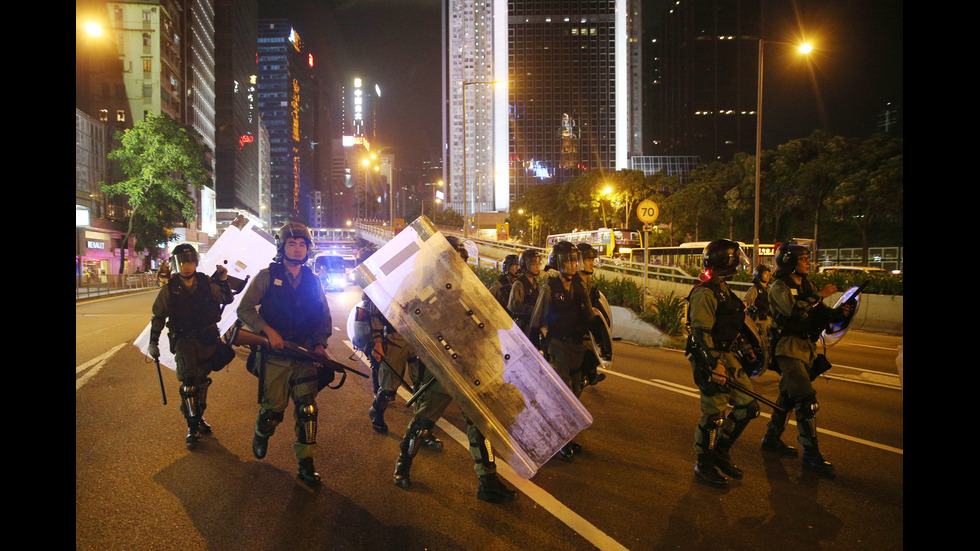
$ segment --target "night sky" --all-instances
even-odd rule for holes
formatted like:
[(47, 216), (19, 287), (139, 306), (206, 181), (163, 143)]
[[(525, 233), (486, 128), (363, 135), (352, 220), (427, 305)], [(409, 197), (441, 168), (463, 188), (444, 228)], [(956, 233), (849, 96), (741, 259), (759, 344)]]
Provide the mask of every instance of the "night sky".
[[(765, 51), (763, 117), (763, 147), (769, 149), (792, 139), (804, 137), (819, 128), (831, 135), (865, 138), (871, 135), (880, 111), (890, 102), (903, 107), (903, 10), (901, 0), (765, 0), (766, 40), (792, 42), (803, 33), (816, 47), (808, 68), (789, 45), (768, 44)], [(314, 53), (323, 81), (340, 85), (359, 75), (368, 86), (377, 83), (382, 89), (377, 146), (394, 146), (406, 159), (438, 154), (441, 138), (441, 0), (259, 0), (259, 18), (289, 17)], [(644, 17), (657, 17), (653, 7), (662, 0), (645, 0)]]

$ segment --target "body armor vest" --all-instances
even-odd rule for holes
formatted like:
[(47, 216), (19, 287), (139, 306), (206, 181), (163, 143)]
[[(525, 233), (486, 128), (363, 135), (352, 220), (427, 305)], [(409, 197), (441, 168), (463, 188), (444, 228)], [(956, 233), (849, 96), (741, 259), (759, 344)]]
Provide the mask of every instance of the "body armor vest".
[(549, 330), (549, 334), (557, 338), (582, 338), (588, 333), (591, 319), (591, 313), (588, 309), (587, 296), (580, 280), (573, 278), (571, 290), (566, 290), (560, 276), (550, 277), (548, 281), (551, 294), (549, 311), (547, 315), (547, 326)]
[(501, 286), (497, 289), (495, 297), (502, 306), (506, 309), (507, 307), (509, 298), (515, 279), (508, 274), (503, 274), (497, 279)]
[(196, 281), (196, 288), (193, 294), (183, 284), (180, 277), (171, 278), (168, 284), (172, 308), (167, 325), (171, 333), (177, 333), (185, 331), (198, 331), (214, 325), (220, 320), (222, 308), (213, 298), (210, 286), (210, 278), (202, 273), (198, 272), (194, 274)]
[(294, 288), (288, 281), (287, 276), (288, 272), (283, 264), (275, 262), (269, 265), (270, 281), (268, 289), (262, 299), (260, 313), (263, 319), (286, 340), (302, 344), (306, 342), (323, 323), (323, 313), (322, 298), (313, 272), (306, 266), (301, 267), (299, 287)]
[(523, 276), (513, 283), (519, 285), (524, 289), (523, 304), (522, 312), (511, 312), (519, 327), (526, 329), (529, 323), (539, 295), (539, 287), (535, 281), (530, 281)]
[[(826, 308), (821, 308), (821, 304), (812, 308), (804, 309), (794, 307), (791, 315), (786, 315), (773, 310), (773, 319), (779, 332), (780, 337), (796, 337), (814, 342), (818, 340), (820, 334), (827, 325), (829, 319), (826, 314)], [(791, 289), (796, 289), (798, 297), (810, 297), (815, 291), (807, 278), (803, 277), (801, 282), (798, 286), (788, 275), (780, 279)]]
[(716, 350), (730, 351), (740, 334), (744, 324), (745, 312), (744, 303), (734, 295), (730, 289), (723, 291), (720, 283), (710, 280), (695, 286), (688, 298), (689, 303), (694, 290), (702, 286), (714, 294), (717, 304), (715, 315), (715, 322), (711, 330), (711, 336)]

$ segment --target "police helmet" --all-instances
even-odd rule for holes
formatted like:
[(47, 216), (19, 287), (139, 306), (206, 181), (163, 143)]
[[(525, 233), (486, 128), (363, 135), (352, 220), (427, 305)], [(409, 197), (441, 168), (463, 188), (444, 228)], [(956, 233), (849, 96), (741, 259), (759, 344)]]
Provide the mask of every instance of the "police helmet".
[(709, 277), (719, 277), (728, 278), (734, 275), (739, 265), (750, 265), (747, 258), (737, 242), (726, 239), (718, 239), (711, 242), (704, 248), (702, 253), (703, 269)]
[(510, 254), (505, 257), (503, 264), (503, 273), (509, 273), (511, 266), (519, 266), (519, 260), (518, 255), (514, 254)]
[[(581, 242), (576, 245), (576, 246), (580, 253), (583, 265), (585, 260), (593, 260), (593, 267), (597, 267), (599, 264), (598, 259), (599, 255), (597, 250), (591, 245), (587, 243)], [(592, 271), (586, 272), (582, 270), (585, 273), (591, 275)]]
[(192, 245), (185, 243), (176, 246), (172, 251), (170, 260), (172, 267), (175, 272), (180, 272), (180, 265), (187, 263), (199, 264), (199, 256), (197, 251)]
[(776, 270), (773, 277), (781, 277), (795, 271), (800, 257), (805, 256), (810, 256), (811, 252), (806, 246), (798, 244), (788, 243), (777, 244), (777, 248), (775, 258)]
[(548, 262), (549, 266), (567, 276), (573, 275), (582, 269), (583, 265), (581, 259), (581, 255), (577, 247), (571, 243), (566, 241), (559, 241), (553, 247)]
[(288, 238), (301, 238), (306, 242), (307, 248), (307, 253), (306, 258), (298, 262), (301, 264), (307, 261), (313, 249), (313, 240), (308, 228), (304, 224), (297, 222), (286, 222), (280, 229), (277, 235), (277, 247), (280, 258), (285, 259), (285, 243)]
[(519, 258), (519, 271), (523, 273), (532, 273), (531, 269), (535, 262), (541, 258), (541, 255), (535, 250), (529, 249), (522, 252)]
[(767, 272), (771, 272), (770, 267), (764, 264), (759, 264), (753, 271), (753, 281), (762, 281), (763, 274)]
[(445, 237), (450, 244), (460, 255), (464, 261), (468, 260), (469, 256), (467, 251), (461, 240), (458, 237), (449, 235)]

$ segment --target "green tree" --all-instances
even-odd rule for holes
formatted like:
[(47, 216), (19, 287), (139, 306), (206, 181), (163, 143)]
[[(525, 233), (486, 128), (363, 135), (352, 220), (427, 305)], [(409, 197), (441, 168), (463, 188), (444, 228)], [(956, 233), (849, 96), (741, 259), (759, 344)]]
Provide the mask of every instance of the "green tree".
[(853, 223), (860, 232), (865, 266), (867, 264), (868, 236), (878, 219), (893, 220), (901, 219), (903, 211), (903, 139), (876, 136), (862, 142), (858, 148), (859, 162), (851, 173), (842, 175), (840, 182), (829, 195), (826, 202), (829, 211), (836, 219)]
[(101, 190), (109, 196), (127, 195), (130, 209), (126, 234), (122, 242), (119, 273), (123, 273), (126, 248), (131, 236), (135, 236), (137, 247), (152, 248), (164, 237), (172, 235), (173, 226), (195, 218), (194, 202), (188, 188), (201, 189), (210, 178), (207, 163), (208, 148), (202, 144), (200, 134), (165, 115), (148, 115), (145, 120), (134, 123), (134, 127), (115, 136), (120, 146), (108, 154), (109, 159), (118, 162), (126, 179), (114, 184), (100, 183)]

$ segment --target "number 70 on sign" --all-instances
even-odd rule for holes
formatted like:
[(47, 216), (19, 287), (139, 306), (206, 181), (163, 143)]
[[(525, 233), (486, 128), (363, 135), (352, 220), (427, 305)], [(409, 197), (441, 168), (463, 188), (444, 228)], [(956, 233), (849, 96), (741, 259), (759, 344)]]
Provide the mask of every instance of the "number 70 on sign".
[(637, 207), (637, 216), (639, 220), (645, 224), (651, 224), (656, 220), (659, 214), (659, 209), (657, 205), (654, 201), (648, 199), (641, 202)]

